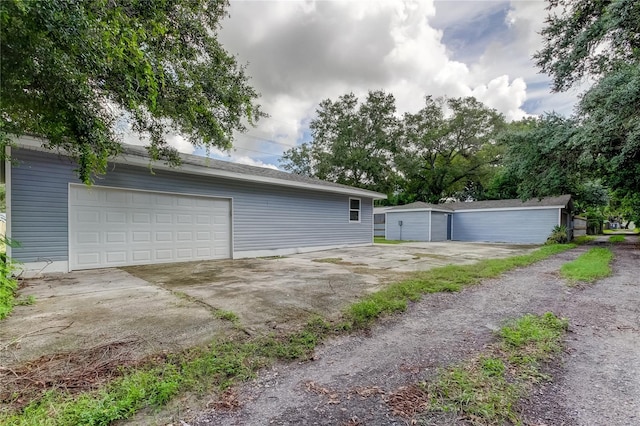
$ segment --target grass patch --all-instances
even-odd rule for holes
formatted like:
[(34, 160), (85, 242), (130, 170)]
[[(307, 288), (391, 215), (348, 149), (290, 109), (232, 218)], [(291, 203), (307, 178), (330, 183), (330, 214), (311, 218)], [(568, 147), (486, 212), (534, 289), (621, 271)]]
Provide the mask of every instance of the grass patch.
[(626, 240), (624, 235), (613, 235), (609, 237), (608, 241), (611, 243), (621, 243), (626, 241), (624, 240)]
[(383, 237), (374, 237), (374, 243), (383, 244), (398, 244), (407, 242), (409, 241), (399, 240), (388, 240)]
[(484, 279), (496, 277), (509, 270), (519, 267), (524, 267), (553, 255), (575, 247), (575, 244), (556, 244), (544, 246), (529, 254), (500, 259), (483, 260), (471, 265), (449, 265), (417, 273), (412, 278), (392, 284), (382, 290), (367, 296), (349, 307), (345, 316), (353, 327), (366, 327), (379, 317), (383, 315), (406, 310), (409, 301), (419, 301), (423, 294), (442, 292), (458, 292), (462, 287), (476, 284)]
[(579, 244), (580, 245), (588, 243), (595, 240), (595, 238), (594, 236), (586, 235), (584, 236), (580, 236), (576, 237), (572, 240), (575, 244)]
[(233, 323), (238, 323), (239, 321), (239, 317), (234, 312), (221, 309), (215, 309), (213, 312), (214, 316), (219, 319), (229, 321)]
[(464, 363), (440, 371), (436, 379), (429, 383), (425, 382), (420, 385), (430, 398), (428, 402), (428, 411), (455, 412), (473, 424), (522, 424), (515, 407), (519, 399), (523, 397), (531, 386), (544, 376), (540, 370), (541, 363), (548, 360), (562, 348), (562, 340), (567, 328), (568, 321), (546, 312), (543, 316), (526, 315), (508, 324), (498, 332), (500, 340), (481, 355)]
[(628, 233), (639, 234), (640, 232), (640, 227), (637, 227), (631, 230), (611, 229), (604, 229), (602, 232), (609, 235), (612, 234), (624, 233)]
[(321, 263), (326, 263), (337, 264), (342, 263), (343, 259), (341, 258), (323, 258), (319, 259), (314, 259), (311, 261)]
[(35, 304), (36, 301), (35, 296), (31, 295), (20, 297), (14, 301), (14, 306), (29, 306)]
[(598, 279), (606, 277), (611, 274), (611, 269), (610, 264), (613, 258), (613, 254), (610, 249), (604, 248), (596, 247), (583, 254), (573, 261), (563, 264), (560, 270), (560, 274), (564, 277), (572, 281), (592, 282)]

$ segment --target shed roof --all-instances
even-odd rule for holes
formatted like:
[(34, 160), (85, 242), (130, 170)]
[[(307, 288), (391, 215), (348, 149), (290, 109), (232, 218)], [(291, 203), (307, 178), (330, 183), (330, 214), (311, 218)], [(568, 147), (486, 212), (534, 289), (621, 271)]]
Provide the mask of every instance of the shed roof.
[(571, 196), (570, 194), (553, 197), (547, 197), (540, 199), (535, 198), (523, 202), (521, 199), (497, 200), (491, 200), (467, 202), (461, 202), (437, 204), (433, 204), (422, 202), (416, 202), (405, 205), (392, 208), (389, 212), (397, 211), (416, 210), (457, 211), (475, 210), (526, 209), (552, 207), (565, 208), (571, 203)]
[(454, 211), (449, 206), (449, 204), (432, 204), (418, 201), (416, 202), (400, 206), (394, 207), (388, 211), (396, 211), (419, 210), (426, 210), (424, 211), (433, 210), (439, 210)]
[(468, 202), (462, 202), (450, 203), (446, 204), (454, 211), (465, 210), (494, 209), (505, 209), (528, 208), (555, 207), (567, 207), (571, 200), (571, 195), (567, 194), (565, 195), (550, 197), (546, 197), (541, 199), (535, 198), (523, 202), (521, 199), (495, 200), (491, 200)]
[[(386, 195), (382, 193), (326, 181), (318, 179), (263, 167), (246, 165), (194, 155), (180, 153), (182, 165), (178, 167), (172, 167), (160, 162), (153, 163), (152, 168), (170, 170), (185, 173), (214, 176), (228, 179), (290, 187), (294, 187), (378, 199), (385, 199)], [(115, 163), (137, 165), (149, 167), (150, 161), (146, 148), (142, 146), (123, 144), (122, 154), (111, 160)], [(22, 136), (16, 142), (19, 147), (48, 152), (52, 152), (42, 147), (44, 140), (29, 136)]]

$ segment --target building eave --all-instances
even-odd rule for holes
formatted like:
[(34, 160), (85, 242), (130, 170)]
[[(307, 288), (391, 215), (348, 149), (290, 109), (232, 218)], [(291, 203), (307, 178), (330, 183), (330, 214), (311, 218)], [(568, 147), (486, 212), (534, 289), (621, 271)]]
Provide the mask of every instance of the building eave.
[[(176, 173), (183, 173), (222, 178), (232, 180), (264, 184), (268, 184), (285, 187), (340, 194), (365, 198), (378, 199), (387, 199), (386, 195), (381, 193), (352, 187), (324, 185), (320, 183), (304, 182), (240, 173), (192, 164), (183, 164), (178, 167), (172, 167), (163, 163), (154, 163), (147, 157), (126, 153), (109, 160), (113, 163), (144, 167), (152, 166), (153, 169), (170, 171)], [(56, 153), (43, 147), (45, 140), (32, 136), (22, 136), (14, 140), (17, 147), (35, 150), (47, 153)]]
[(454, 210), (455, 213), (470, 212), (484, 212), (505, 211), (509, 211), (532, 210), (557, 209), (563, 209), (567, 207), (560, 205), (556, 206), (532, 206), (514, 207), (492, 208), (488, 208), (466, 209), (458, 209)]

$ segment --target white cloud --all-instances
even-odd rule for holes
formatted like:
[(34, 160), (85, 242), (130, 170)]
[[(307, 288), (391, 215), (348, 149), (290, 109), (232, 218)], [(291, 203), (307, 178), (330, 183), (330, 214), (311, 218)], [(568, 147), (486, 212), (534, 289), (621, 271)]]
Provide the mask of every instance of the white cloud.
[(488, 83), (475, 87), (472, 92), (472, 96), (489, 106), (503, 113), (508, 120), (519, 120), (529, 115), (521, 108), (527, 97), (526, 84), (522, 78), (517, 78), (510, 83), (508, 75), (503, 75), (492, 80)]
[[(569, 113), (577, 93), (560, 94), (551, 97), (548, 92), (548, 77), (539, 74), (530, 56), (541, 47), (540, 31), (546, 14), (543, 1), (397, 0), (357, 1), (286, 0), (274, 1), (232, 1), (229, 10), (231, 17), (224, 21), (219, 37), (226, 49), (237, 56), (239, 63), (247, 63), (251, 82), (262, 95), (259, 102), (270, 117), (261, 120), (245, 134), (237, 134), (233, 150), (227, 153), (213, 151), (214, 156), (248, 164), (274, 167), (283, 151), (308, 138), (308, 126), (320, 101), (352, 92), (363, 98), (369, 90), (382, 89), (395, 95), (398, 112), (415, 111), (422, 107), (425, 95), (454, 97), (473, 96), (504, 114), (510, 120), (554, 109)], [(193, 153), (193, 147), (180, 136), (171, 136), (168, 142), (182, 152)], [(134, 136), (125, 135), (127, 142), (136, 142)]]

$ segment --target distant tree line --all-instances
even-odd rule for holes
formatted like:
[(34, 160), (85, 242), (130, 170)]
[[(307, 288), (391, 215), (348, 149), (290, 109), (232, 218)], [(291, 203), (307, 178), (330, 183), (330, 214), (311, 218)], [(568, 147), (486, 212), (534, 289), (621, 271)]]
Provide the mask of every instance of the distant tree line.
[(435, 203), (444, 198), (454, 196), (460, 198), (485, 198), (492, 195), (489, 189), (501, 168), (502, 146), (496, 138), (506, 125), (503, 115), (472, 98), (425, 98), (425, 106), (416, 113), (407, 113), (398, 119), (393, 95), (380, 91), (371, 91), (362, 103), (353, 93), (344, 94), (335, 101), (327, 99), (320, 104), (316, 117), (310, 124), (312, 140), (285, 152), (281, 160), (282, 167), (291, 172), (385, 193), (392, 204), (422, 201)]

